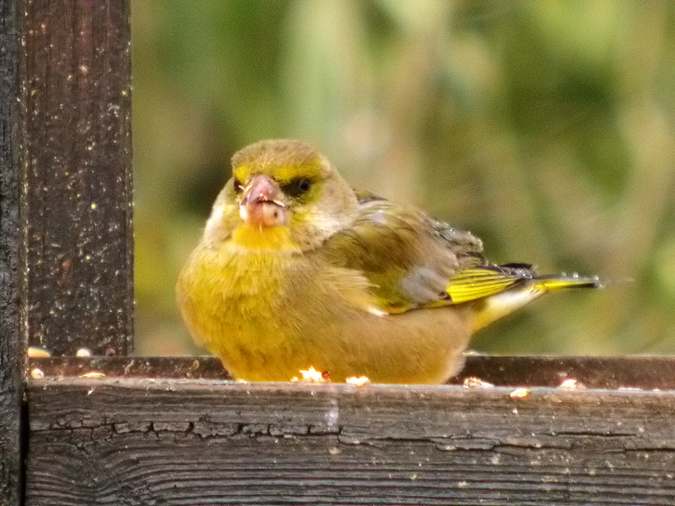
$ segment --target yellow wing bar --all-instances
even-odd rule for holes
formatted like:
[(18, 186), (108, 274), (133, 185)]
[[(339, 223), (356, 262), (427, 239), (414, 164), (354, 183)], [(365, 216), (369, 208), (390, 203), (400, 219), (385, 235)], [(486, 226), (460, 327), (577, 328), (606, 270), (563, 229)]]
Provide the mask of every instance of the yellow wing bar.
[(521, 282), (523, 278), (515, 276), (514, 274), (487, 267), (480, 267), (463, 270), (458, 273), (450, 279), (447, 288), (447, 292), (451, 299), (452, 303), (456, 304), (466, 302), (491, 296), (506, 290)]

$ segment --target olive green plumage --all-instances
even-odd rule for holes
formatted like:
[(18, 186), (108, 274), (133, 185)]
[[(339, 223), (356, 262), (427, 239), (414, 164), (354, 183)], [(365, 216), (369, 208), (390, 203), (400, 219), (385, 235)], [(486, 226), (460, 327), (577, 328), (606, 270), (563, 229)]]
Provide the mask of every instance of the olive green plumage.
[(596, 278), (553, 276), (538, 277), (527, 264), (492, 265), (482, 256), (482, 242), (468, 231), (458, 230), (411, 207), (399, 205), (369, 193), (355, 192), (320, 153), (300, 141), (270, 140), (250, 145), (233, 156), (233, 176), (217, 199), (200, 242), (180, 274), (177, 289), (179, 307), (194, 339), (222, 359), (224, 366), (238, 378), (252, 380), (288, 380), (310, 366), (328, 373), (333, 381), (344, 381), (348, 376), (366, 375), (374, 382), (438, 383), (460, 371), (463, 353), (473, 332), (552, 289), (598, 285)]

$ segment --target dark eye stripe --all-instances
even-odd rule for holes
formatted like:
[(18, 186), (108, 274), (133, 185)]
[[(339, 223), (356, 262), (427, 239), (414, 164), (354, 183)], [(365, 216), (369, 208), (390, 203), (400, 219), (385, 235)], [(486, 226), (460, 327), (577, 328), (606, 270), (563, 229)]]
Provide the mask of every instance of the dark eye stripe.
[(282, 189), (285, 194), (291, 197), (298, 197), (306, 193), (311, 189), (312, 183), (311, 179), (305, 178), (297, 178), (282, 186)]

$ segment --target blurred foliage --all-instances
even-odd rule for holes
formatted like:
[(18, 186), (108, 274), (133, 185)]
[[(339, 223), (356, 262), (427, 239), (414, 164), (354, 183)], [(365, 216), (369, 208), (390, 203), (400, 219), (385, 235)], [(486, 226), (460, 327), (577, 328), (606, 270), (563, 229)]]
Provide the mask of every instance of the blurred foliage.
[(675, 2), (666, 0), (466, 1), (416, 0), (300, 0), (145, 0), (132, 2), (136, 192), (136, 228), (137, 352), (156, 355), (197, 352), (181, 323), (174, 304), (174, 285), (178, 270), (197, 241), (212, 201), (229, 174), (229, 156), (240, 147), (263, 137), (297, 137), (318, 145), (352, 183), (400, 201), (414, 203), (457, 226), (473, 230), (484, 239), (489, 257), (495, 261), (529, 261), (544, 271), (576, 271), (599, 274), (609, 285), (605, 291), (552, 295), (485, 331), (473, 342), (476, 349), (498, 353), (674, 353), (675, 344)]

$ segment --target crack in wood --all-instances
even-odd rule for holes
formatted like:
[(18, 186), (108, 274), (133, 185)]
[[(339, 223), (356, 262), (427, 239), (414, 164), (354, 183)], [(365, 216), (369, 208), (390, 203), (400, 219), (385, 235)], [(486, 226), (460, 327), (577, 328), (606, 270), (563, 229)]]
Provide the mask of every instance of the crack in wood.
[(79, 504), (83, 497), (93, 503), (130, 504), (142, 497), (143, 504), (270, 503), (373, 504), (591, 504), (602, 498), (601, 504), (660, 505), (675, 504), (675, 392), (564, 391), (535, 387), (525, 401), (509, 398), (510, 389), (469, 390), (456, 386), (429, 387), (371, 386), (361, 389), (337, 385), (239, 384), (201, 380), (159, 381), (108, 378), (92, 381), (68, 377), (30, 382), (31, 439), (39, 450), (28, 454), (29, 504), (45, 505), (58, 493), (63, 505)]

